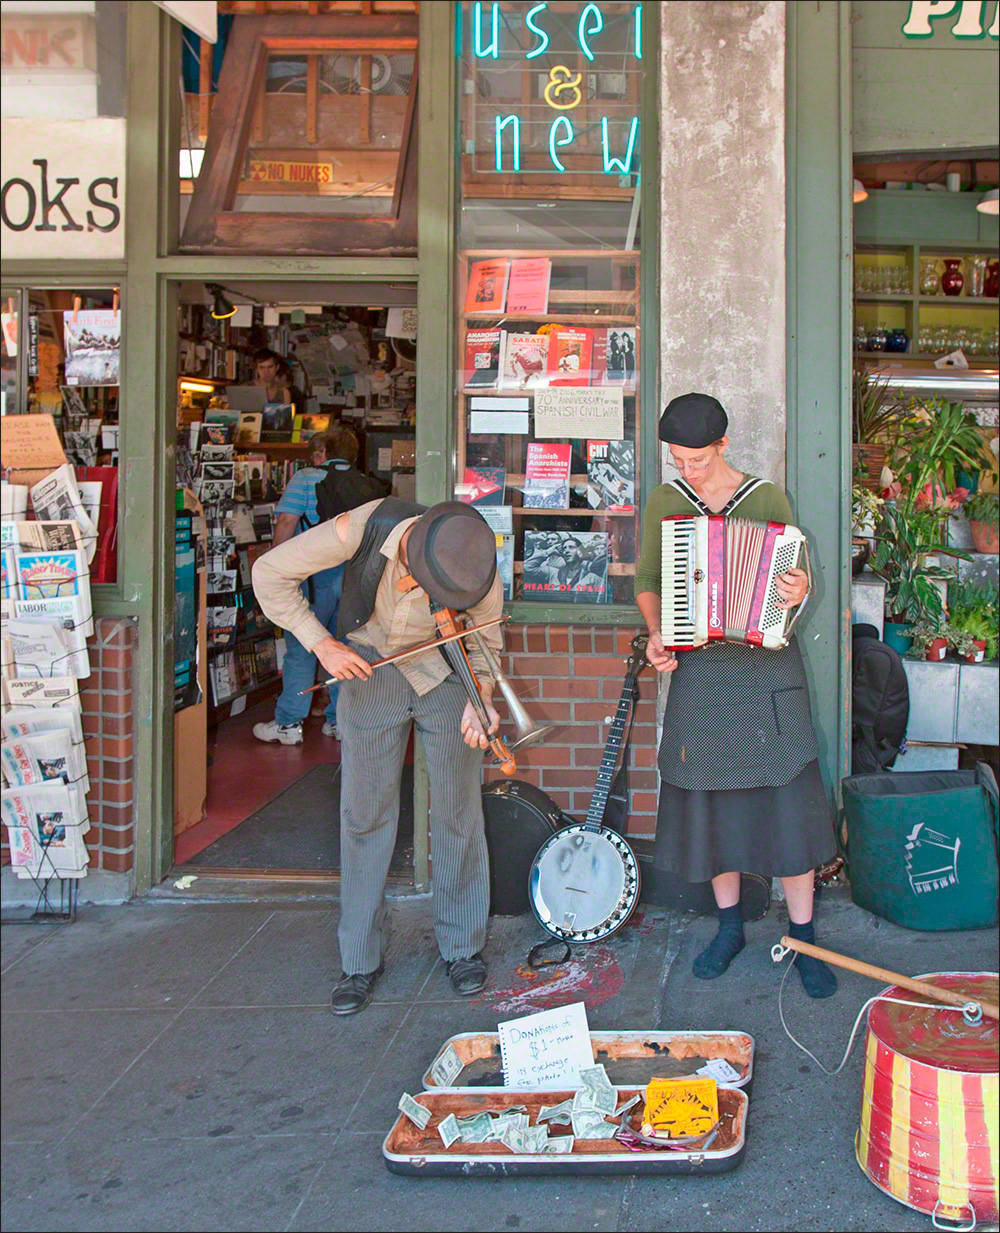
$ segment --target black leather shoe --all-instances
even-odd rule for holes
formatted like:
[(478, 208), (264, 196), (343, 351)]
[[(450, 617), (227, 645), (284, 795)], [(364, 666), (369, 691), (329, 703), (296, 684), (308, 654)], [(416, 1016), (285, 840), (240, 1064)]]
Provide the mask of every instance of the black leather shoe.
[(469, 958), (458, 959), (447, 962), (446, 968), (454, 992), (460, 996), (469, 996), (481, 990), (487, 982), (487, 971), (485, 963), (479, 953)]
[(380, 965), (373, 973), (349, 975), (343, 973), (332, 993), (332, 1008), (334, 1013), (344, 1015), (360, 1012), (368, 1006), (372, 1000), (374, 986), (377, 979), (384, 971), (384, 965)]

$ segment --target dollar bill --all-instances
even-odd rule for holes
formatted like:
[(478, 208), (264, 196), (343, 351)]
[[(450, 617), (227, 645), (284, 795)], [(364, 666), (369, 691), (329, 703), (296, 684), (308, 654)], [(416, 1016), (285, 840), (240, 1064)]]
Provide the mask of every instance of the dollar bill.
[(550, 1137), (544, 1147), (544, 1152), (552, 1154), (568, 1154), (572, 1152), (574, 1143), (574, 1137), (570, 1135), (562, 1136)]
[(579, 1073), (581, 1081), (586, 1088), (611, 1088), (612, 1085), (603, 1064), (598, 1064), (592, 1067), (581, 1069)]
[(603, 1064), (580, 1070), (580, 1077), (583, 1084), (583, 1090), (589, 1102), (589, 1107), (600, 1110), (605, 1113), (610, 1113), (614, 1111), (617, 1101), (615, 1089), (611, 1084)]
[(564, 1124), (569, 1124), (569, 1116), (572, 1111), (573, 1104), (573, 1100), (565, 1100), (554, 1106), (541, 1106), (537, 1115), (536, 1121), (539, 1123), (550, 1120), (555, 1120), (565, 1115), (566, 1120)]
[(604, 1115), (600, 1111), (592, 1110), (584, 1110), (572, 1113), (572, 1127), (574, 1138), (592, 1138), (601, 1136), (592, 1133), (597, 1127), (608, 1125), (604, 1120)]
[(509, 1123), (505, 1128), (499, 1140), (503, 1144), (509, 1148), (514, 1154), (524, 1154), (525, 1150), (525, 1130), (520, 1127)]
[(614, 1117), (621, 1117), (628, 1112), (639, 1103), (642, 1098), (641, 1094), (636, 1094), (617, 1108), (614, 1112)]
[(481, 1113), (468, 1118), (456, 1119), (459, 1128), (462, 1141), (468, 1143), (480, 1143), (485, 1142), (491, 1137), (493, 1126), (493, 1120), (488, 1113)]
[(591, 1129), (588, 1133), (588, 1137), (592, 1139), (606, 1140), (614, 1137), (618, 1129), (616, 1125), (603, 1121)]
[(446, 1118), (441, 1121), (437, 1127), (438, 1133), (446, 1149), (461, 1138), (461, 1132), (456, 1118), (454, 1114), (449, 1114)]
[(432, 1115), (430, 1109), (418, 1103), (412, 1096), (404, 1092), (398, 1103), (398, 1109), (414, 1124), (421, 1130), (425, 1129)]
[(430, 1070), (430, 1077), (436, 1087), (450, 1087), (463, 1068), (463, 1064), (454, 1046), (449, 1044), (433, 1063)]

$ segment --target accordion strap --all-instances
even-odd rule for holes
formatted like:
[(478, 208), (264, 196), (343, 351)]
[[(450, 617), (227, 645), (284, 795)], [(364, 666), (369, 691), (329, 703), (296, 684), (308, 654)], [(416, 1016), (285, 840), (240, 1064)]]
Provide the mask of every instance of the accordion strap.
[(755, 477), (747, 477), (738, 487), (724, 508), (720, 511), (712, 511), (702, 500), (690, 485), (681, 478), (671, 479), (667, 483), (680, 493), (698, 509), (701, 514), (709, 516), (729, 516), (743, 499), (762, 485), (766, 481)]

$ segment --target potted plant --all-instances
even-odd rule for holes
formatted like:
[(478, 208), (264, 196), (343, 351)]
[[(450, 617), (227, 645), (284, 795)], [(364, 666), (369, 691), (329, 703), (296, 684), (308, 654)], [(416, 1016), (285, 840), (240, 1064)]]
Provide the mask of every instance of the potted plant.
[(1000, 604), (995, 590), (987, 585), (964, 584), (949, 588), (950, 622), (950, 643), (957, 653), (969, 663), (991, 661), (997, 658), (1000, 641)]
[(953, 636), (953, 632), (945, 619), (941, 616), (934, 618), (924, 618), (915, 622), (910, 629), (911, 644), (907, 654), (910, 658), (923, 659), (934, 662), (939, 662), (944, 660)]
[(939, 583), (948, 581), (952, 576), (938, 564), (928, 562), (925, 558), (933, 554), (964, 556), (939, 541), (943, 510), (908, 510), (888, 500), (883, 507), (883, 516), (878, 528), (870, 564), (872, 571), (883, 579), (886, 585), (884, 640), (901, 654), (908, 652), (912, 637), (909, 627), (921, 620), (939, 620), (945, 611)]
[(996, 555), (1000, 552), (1000, 500), (997, 493), (978, 492), (969, 499), (964, 508), (969, 524), (975, 550), (980, 553)]
[(990, 459), (990, 454), (977, 426), (974, 416), (959, 403), (913, 401), (908, 405), (894, 442), (890, 464), (901, 486), (900, 503), (909, 511), (925, 506), (935, 507), (960, 504), (967, 491), (956, 492), (958, 470), (967, 472), (979, 468)]
[(875, 528), (880, 516), (883, 503), (881, 497), (864, 483), (865, 473), (860, 467), (855, 473), (852, 491), (852, 576), (860, 574), (869, 560), (871, 553), (871, 538), (875, 533)]
[(899, 420), (900, 409), (892, 393), (888, 377), (879, 376), (879, 371), (864, 364), (856, 364), (854, 370), (852, 406), (853, 440), (853, 467), (856, 475), (860, 472), (860, 484), (876, 494), (882, 489), (881, 474), (889, 448), (888, 439)]

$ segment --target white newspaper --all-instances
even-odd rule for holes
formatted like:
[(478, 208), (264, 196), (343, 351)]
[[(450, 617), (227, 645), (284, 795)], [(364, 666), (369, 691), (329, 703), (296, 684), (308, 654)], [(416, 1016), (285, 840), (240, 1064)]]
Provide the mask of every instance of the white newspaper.
[(86, 509), (85, 504), (72, 468), (69, 464), (63, 464), (31, 488), (31, 501), (36, 517), (41, 520), (56, 521), (72, 520), (79, 524), (89, 560), (93, 560), (97, 546), (97, 528)]

